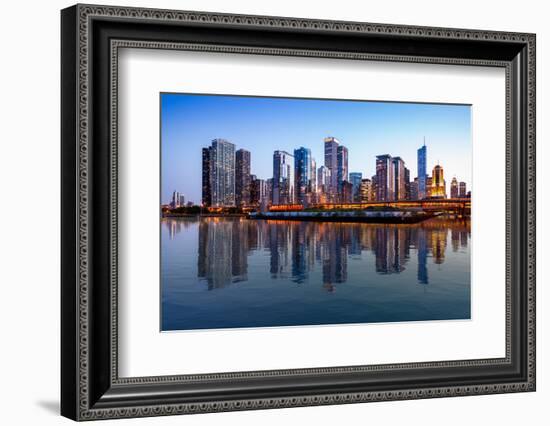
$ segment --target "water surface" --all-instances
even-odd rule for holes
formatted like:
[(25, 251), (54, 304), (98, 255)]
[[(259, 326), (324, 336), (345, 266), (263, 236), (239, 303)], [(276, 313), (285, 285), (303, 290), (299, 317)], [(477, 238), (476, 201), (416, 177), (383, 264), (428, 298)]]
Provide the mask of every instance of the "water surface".
[(161, 329), (165, 331), (177, 330), (360, 323), (463, 319), (470, 319), (470, 221), (434, 219), (413, 225), (378, 225), (374, 224), (251, 220), (243, 218), (197, 218), (162, 218), (161, 230)]

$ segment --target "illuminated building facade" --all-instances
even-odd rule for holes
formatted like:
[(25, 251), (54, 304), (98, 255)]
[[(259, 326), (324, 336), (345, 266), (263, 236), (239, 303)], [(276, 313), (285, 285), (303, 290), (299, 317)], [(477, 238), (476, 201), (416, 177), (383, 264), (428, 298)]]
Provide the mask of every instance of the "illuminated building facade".
[(427, 148), (425, 144), (417, 150), (417, 159), (418, 181), (418, 199), (422, 199), (428, 197), (427, 188), (428, 188), (427, 183)]
[(444, 177), (444, 173), (443, 169), (440, 165), (436, 165), (432, 171), (431, 194), (430, 196), (433, 198), (446, 198), (445, 182)]
[(386, 154), (387, 155), (380, 155), (376, 157), (376, 173), (377, 195), (377, 201), (395, 201), (395, 186), (394, 169), (391, 156)]
[(206, 207), (211, 206), (211, 158), (212, 147), (206, 147), (202, 149), (202, 205)]
[(353, 172), (349, 174), (349, 180), (352, 185), (352, 202), (360, 202), (361, 200), (361, 189), (362, 177), (362, 173), (358, 172)]
[(272, 202), (274, 205), (285, 204), (295, 204), (295, 189), (294, 172), (295, 168), (294, 161), (294, 156), (285, 151), (279, 150), (274, 152), (273, 159), (273, 185)]
[(392, 161), (394, 180), (394, 200), (406, 200), (405, 174), (405, 170), (404, 161), (399, 157), (393, 157)]
[(331, 176), (331, 172), (329, 168), (325, 166), (320, 166), (317, 171), (317, 201), (324, 203), (328, 202), (330, 198)]
[(258, 179), (255, 175), (251, 175), (250, 196), (250, 203), (255, 206), (260, 206), (267, 198), (268, 193), (267, 189), (267, 185), (266, 181), (262, 179)]
[(337, 185), (338, 191), (342, 191), (343, 185), (344, 182), (349, 181), (348, 176), (348, 150), (345, 146), (341, 145), (337, 147)]
[(375, 195), (373, 189), (372, 180), (370, 179), (362, 179), (360, 189), (360, 202), (364, 203), (372, 201), (376, 200), (375, 199)]
[(338, 150), (339, 142), (337, 138), (331, 137), (326, 137), (324, 140), (324, 166), (328, 168), (330, 171), (331, 178), (330, 185), (327, 192), (332, 195), (336, 195), (338, 187)]
[(303, 147), (294, 150), (294, 159), (295, 197), (297, 202), (305, 205), (308, 201), (308, 194), (310, 194), (312, 175), (312, 164), (311, 150)]
[(457, 180), (456, 177), (453, 177), (450, 186), (450, 197), (453, 198), (458, 198), (459, 196), (459, 185)]
[(236, 206), (245, 206), (250, 204), (250, 183), (251, 161), (251, 156), (249, 151), (242, 149), (236, 150), (235, 189)]
[(464, 182), (460, 182), (459, 185), (459, 197), (461, 198), (465, 198), (467, 195), (466, 183)]
[(230, 207), (235, 206), (236, 201), (235, 194), (235, 145), (228, 141), (223, 139), (213, 139), (211, 147), (203, 148), (202, 175), (202, 192), (203, 204), (207, 206), (222, 207)]

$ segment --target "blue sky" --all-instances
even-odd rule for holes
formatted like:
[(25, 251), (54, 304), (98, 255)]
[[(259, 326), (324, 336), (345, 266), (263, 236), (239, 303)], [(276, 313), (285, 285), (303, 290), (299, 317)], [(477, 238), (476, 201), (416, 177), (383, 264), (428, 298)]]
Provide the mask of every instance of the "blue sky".
[(310, 148), (319, 168), (325, 159), (323, 139), (327, 136), (334, 136), (349, 149), (349, 172), (363, 172), (363, 177), (371, 177), (375, 172), (375, 156), (383, 153), (401, 157), (411, 172), (411, 179), (417, 176), (417, 150), (422, 144), (425, 136), (428, 149), (428, 172), (438, 163), (443, 167), (448, 191), (452, 176), (466, 183), (470, 191), (472, 169), (471, 106), (459, 105), (302, 99), (183, 94), (162, 94), (161, 96), (161, 198), (163, 203), (169, 202), (174, 189), (184, 194), (187, 201), (201, 202), (201, 171), (202, 147), (209, 146), (213, 138), (224, 138), (235, 144), (237, 149), (243, 148), (251, 151), (251, 172), (261, 178), (266, 179), (272, 176), (272, 156), (274, 150), (285, 150), (291, 153), (300, 146)]

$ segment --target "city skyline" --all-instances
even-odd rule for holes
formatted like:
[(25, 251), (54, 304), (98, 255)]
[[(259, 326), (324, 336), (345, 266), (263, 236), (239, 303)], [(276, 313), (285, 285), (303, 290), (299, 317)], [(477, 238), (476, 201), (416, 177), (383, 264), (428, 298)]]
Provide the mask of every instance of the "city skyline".
[[(227, 166), (235, 169), (235, 152), (245, 155), (246, 165), (237, 157), (237, 181), (233, 185), (239, 185), (239, 170), (245, 167), (244, 177), (251, 175), (266, 181), (274, 176), (274, 155), (277, 151), (293, 158), (298, 155), (315, 164), (311, 169), (316, 171), (327, 164), (327, 140), (332, 137), (339, 142), (334, 148), (334, 161), (340, 164), (338, 170), (341, 175), (331, 175), (329, 185), (338, 185), (338, 191), (351, 191), (358, 194), (357, 175), (368, 179), (377, 174), (378, 157), (388, 156), (395, 165), (397, 176), (404, 172), (413, 181), (417, 174), (417, 152), (424, 142), (429, 146), (426, 165), (428, 175), (439, 163), (445, 170), (445, 192), (449, 194), (449, 184), (454, 176), (471, 190), (471, 164), (470, 107), (465, 105), (418, 104), (274, 98), (261, 98), (205, 95), (161, 94), (162, 108), (162, 203), (171, 202), (174, 191), (179, 191), (188, 200), (200, 205), (204, 188), (203, 167), (206, 145), (213, 144), (208, 150), (220, 162), (231, 155), (234, 161)], [(320, 129), (329, 127), (317, 122), (332, 119), (331, 127), (341, 129), (339, 134), (322, 134)], [(303, 191), (310, 173), (307, 167), (294, 178), (302, 181), (297, 191)], [(240, 205), (234, 194), (228, 200)], [(424, 134), (439, 135), (437, 141)], [(355, 181), (349, 187), (342, 182), (349, 183), (353, 175)], [(404, 188), (396, 187), (395, 194), (403, 192)], [(304, 196), (299, 192), (297, 198)]]

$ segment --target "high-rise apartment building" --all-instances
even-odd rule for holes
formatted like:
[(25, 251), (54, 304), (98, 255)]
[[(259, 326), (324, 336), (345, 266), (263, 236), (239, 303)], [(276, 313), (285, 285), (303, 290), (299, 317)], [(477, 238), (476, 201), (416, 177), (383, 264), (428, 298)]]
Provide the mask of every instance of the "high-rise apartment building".
[(348, 174), (348, 150), (345, 146), (341, 145), (337, 147), (337, 189), (340, 193), (342, 190), (342, 186), (344, 182), (349, 181)]
[(404, 169), (405, 190), (405, 199), (407, 200), (411, 200), (411, 186), (410, 175), (410, 171), (406, 166)]
[(376, 173), (377, 195), (377, 201), (395, 201), (395, 186), (394, 167), (391, 156), (386, 154), (387, 155), (380, 155), (376, 157)]
[[(206, 151), (203, 148), (203, 204), (205, 199), (208, 200), (208, 189), (205, 195), (205, 175), (208, 174), (210, 203), (205, 205), (210, 205), (216, 207), (228, 207), (235, 206), (235, 145), (228, 141), (223, 139), (214, 139), (210, 148)], [(205, 159), (205, 151), (208, 152), (207, 159)]]
[(333, 195), (337, 194), (338, 186), (338, 150), (339, 142), (337, 138), (331, 137), (326, 137), (324, 140), (324, 166), (330, 170), (330, 179), (331, 179), (329, 187), (327, 189), (327, 193)]
[(258, 179), (255, 175), (251, 175), (250, 192), (250, 204), (257, 206), (261, 205), (266, 200), (268, 195), (267, 186), (267, 182), (262, 179)]
[(331, 176), (331, 172), (329, 168), (325, 166), (320, 166), (317, 171), (317, 201), (324, 203), (328, 202), (330, 198)]
[(361, 189), (362, 177), (362, 173), (358, 172), (351, 172), (353, 173), (349, 173), (349, 180), (352, 185), (352, 201), (355, 202), (361, 202)]
[(312, 158), (310, 163), (310, 167), (311, 171), (310, 172), (309, 191), (313, 194), (317, 194), (317, 172), (316, 159)]
[(273, 178), (268, 178), (270, 179), (266, 179), (266, 201), (268, 205), (271, 205), (273, 202), (273, 182), (274, 182)]
[(176, 208), (185, 206), (185, 196), (177, 191), (173, 191), (172, 199), (170, 203), (171, 208)]
[(431, 198), (446, 198), (445, 182), (443, 169), (440, 165), (436, 165), (432, 171), (431, 194)]
[(352, 183), (346, 180), (342, 182), (340, 193), (340, 202), (343, 203), (352, 203), (353, 201), (353, 187)]
[(202, 150), (202, 205), (206, 207), (210, 207), (212, 202), (211, 181), (211, 167), (212, 147), (203, 147)]
[(418, 190), (418, 178), (413, 178), (415, 179), (411, 182), (410, 183), (410, 199), (413, 200), (417, 200), (419, 199)]
[(245, 206), (250, 204), (250, 183), (251, 161), (251, 155), (249, 151), (242, 149), (236, 150), (235, 159), (235, 198), (237, 206)]
[(460, 182), (459, 185), (459, 197), (461, 198), (465, 198), (467, 195), (466, 182)]
[(301, 147), (294, 150), (294, 168), (295, 190), (295, 198), (297, 203), (304, 204), (308, 203), (308, 196), (311, 192), (312, 168), (312, 164), (311, 150), (307, 148)]
[(210, 147), (203, 148), (202, 153), (202, 204), (205, 206), (211, 206), (222, 207), (235, 206), (235, 145), (223, 139), (214, 139)]
[(364, 203), (372, 201), (374, 201), (375, 197), (375, 195), (373, 191), (373, 187), (371, 179), (363, 179), (361, 180), (360, 191), (360, 202)]
[(405, 174), (405, 170), (404, 161), (399, 157), (393, 157), (392, 162), (394, 178), (394, 200), (406, 200)]
[(456, 177), (453, 177), (450, 186), (450, 197), (453, 198), (458, 198), (459, 196), (459, 185), (457, 180)]
[(287, 204), (291, 204), (295, 203), (295, 185), (294, 172), (295, 166), (294, 161), (294, 157), (286, 151), (278, 150), (274, 152), (273, 159), (273, 190), (272, 199), (274, 205)]

